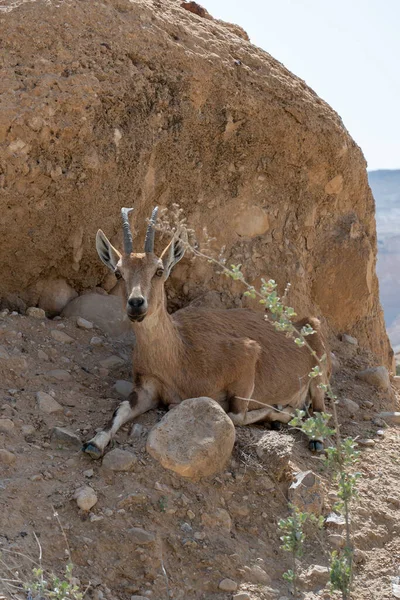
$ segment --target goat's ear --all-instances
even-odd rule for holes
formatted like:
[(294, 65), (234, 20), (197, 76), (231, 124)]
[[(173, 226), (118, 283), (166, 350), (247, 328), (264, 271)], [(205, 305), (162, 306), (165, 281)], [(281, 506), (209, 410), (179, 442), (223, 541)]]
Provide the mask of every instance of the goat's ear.
[(121, 257), (120, 253), (114, 248), (105, 235), (102, 230), (98, 230), (96, 237), (96, 248), (101, 261), (112, 271), (114, 272), (117, 264)]
[(163, 261), (165, 272), (165, 280), (169, 277), (171, 271), (175, 264), (181, 260), (184, 255), (186, 249), (187, 239), (187, 235), (185, 230), (179, 233), (175, 233), (173, 238), (163, 252), (161, 256), (161, 260)]

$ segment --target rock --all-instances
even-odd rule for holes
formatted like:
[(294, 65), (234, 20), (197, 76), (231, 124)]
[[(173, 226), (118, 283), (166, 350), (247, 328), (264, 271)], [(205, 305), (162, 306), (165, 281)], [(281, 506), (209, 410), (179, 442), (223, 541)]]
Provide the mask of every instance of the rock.
[(267, 574), (265, 570), (258, 565), (254, 565), (250, 567), (246, 565), (243, 569), (246, 577), (248, 581), (254, 584), (258, 584), (267, 585), (271, 582), (271, 577)]
[(83, 472), (83, 475), (88, 478), (89, 478), (93, 477), (94, 473), (94, 470), (92, 469), (88, 469)]
[(346, 334), (343, 334), (342, 337), (342, 341), (350, 345), (357, 347), (358, 345), (358, 341), (356, 338)]
[(373, 408), (374, 405), (373, 402), (369, 401), (364, 401), (363, 404), (366, 408)]
[(26, 312), (26, 315), (32, 318), (39, 319), (37, 320), (45, 319), (46, 315), (45, 311), (41, 308), (33, 307), (29, 307)]
[(390, 388), (390, 382), (389, 373), (386, 367), (382, 366), (371, 368), (359, 372), (357, 375), (358, 378), (380, 389), (387, 390)]
[(324, 502), (322, 488), (320, 478), (311, 471), (306, 471), (295, 474), (295, 481), (290, 485), (288, 493), (289, 502), (298, 508), (302, 512), (311, 512), (317, 516), (321, 515)]
[(349, 414), (351, 416), (355, 415), (359, 410), (360, 408), (358, 404), (352, 400), (347, 398), (341, 398), (338, 403), (340, 408), (346, 410)]
[(127, 496), (118, 503), (118, 508), (130, 509), (138, 506), (146, 504), (148, 501), (148, 497), (146, 494), (136, 493), (132, 493)]
[(218, 586), (220, 590), (227, 592), (234, 592), (238, 589), (238, 584), (234, 581), (230, 579), (226, 578), (221, 581)]
[(96, 293), (90, 293), (81, 296), (73, 300), (67, 306), (62, 313), (62, 317), (81, 317), (91, 322), (105, 333), (113, 337), (118, 337), (127, 333), (131, 334), (131, 327), (122, 306), (121, 298), (108, 295), (103, 296)]
[(397, 388), (396, 389), (400, 390), (400, 376), (394, 376), (392, 380), (393, 381), (393, 385)]
[(55, 330), (51, 330), (51, 335), (54, 340), (58, 342), (63, 343), (69, 344), (75, 341), (72, 337), (65, 333), (57, 329), (53, 329)]
[(34, 287), (30, 289), (30, 294), (38, 296), (37, 302), (38, 306), (51, 316), (59, 315), (67, 304), (79, 294), (63, 279), (55, 279), (53, 280), (39, 280)]
[(52, 432), (51, 437), (52, 441), (56, 442), (58, 444), (65, 445), (72, 448), (79, 449), (82, 447), (82, 443), (79, 437), (75, 433), (71, 431), (66, 428), (60, 427), (55, 427)]
[(49, 371), (45, 373), (46, 378), (52, 381), (60, 381), (67, 382), (71, 380), (72, 378), (71, 374), (67, 371), (60, 369), (55, 369)]
[(0, 449), (0, 464), (9, 466), (14, 464), (16, 461), (16, 457), (13, 453), (8, 451), (5, 449)]
[(93, 323), (81, 317), (78, 317), (76, 321), (77, 328), (78, 327), (82, 329), (89, 330), (93, 329), (94, 326)]
[(124, 360), (118, 356), (113, 355), (103, 360), (101, 360), (99, 364), (104, 368), (111, 369), (122, 366), (126, 363), (125, 362)]
[(337, 549), (342, 548), (345, 546), (346, 541), (345, 537), (339, 534), (331, 534), (327, 536), (327, 538), (328, 542), (335, 548)]
[(201, 517), (201, 521), (204, 527), (213, 530), (216, 532), (221, 531), (230, 532), (232, 527), (232, 522), (231, 518), (229, 514), (225, 509), (218, 508), (212, 513), (203, 513)]
[(339, 358), (332, 352), (331, 353), (331, 360), (332, 372), (335, 373), (339, 372), (341, 366)]
[(155, 535), (144, 530), (143, 528), (134, 527), (127, 530), (127, 533), (129, 533), (129, 538), (134, 544), (141, 545), (146, 545), (155, 542)]
[(29, 424), (27, 425), (22, 425), (21, 430), (23, 435), (25, 436), (29, 436), (34, 434), (36, 430), (34, 426)]
[(251, 596), (246, 592), (240, 592), (237, 594), (233, 595), (232, 600), (251, 600)]
[(285, 474), (288, 469), (289, 462), (291, 458), (294, 441), (292, 437), (281, 432), (273, 431), (268, 431), (259, 440), (256, 447), (256, 453), (261, 462), (274, 477), (279, 481)]
[(150, 432), (146, 446), (147, 451), (165, 467), (183, 476), (195, 479), (212, 475), (223, 470), (231, 455), (235, 439), (235, 429), (231, 420), (217, 402), (205, 397), (185, 400), (164, 416), (161, 420)]
[(98, 499), (96, 494), (94, 490), (89, 486), (83, 486), (76, 490), (74, 495), (74, 499), (76, 500), (78, 507), (84, 511), (88, 511), (97, 503)]
[(97, 336), (93, 336), (90, 341), (90, 345), (97, 347), (99, 347), (103, 346), (103, 342), (104, 342), (103, 338)]
[(365, 439), (357, 439), (357, 445), (365, 447), (374, 447), (375, 445), (375, 441), (372, 439), (367, 438)]
[(6, 349), (3, 345), (0, 345), (0, 360), (9, 360), (10, 358), (9, 354)]
[(382, 412), (378, 414), (378, 417), (391, 422), (392, 423), (396, 424), (400, 424), (400, 412)]
[(36, 395), (39, 410), (47, 414), (57, 413), (63, 411), (63, 407), (51, 396), (45, 392), (39, 391)]
[(125, 398), (129, 397), (133, 389), (133, 383), (125, 380), (117, 380), (113, 387), (113, 388), (117, 393)]
[(116, 448), (107, 453), (104, 457), (102, 462), (102, 466), (107, 469), (114, 471), (124, 471), (128, 472), (133, 470), (134, 467), (137, 462), (137, 457), (131, 452)]
[(0, 432), (9, 433), (13, 432), (15, 428), (15, 426), (12, 420), (7, 418), (0, 418)]
[(301, 581), (307, 588), (316, 591), (325, 587), (329, 579), (329, 570), (327, 567), (318, 565), (311, 565), (307, 570), (301, 577)]
[(135, 423), (132, 427), (130, 432), (129, 437), (133, 439), (139, 439), (143, 437), (144, 437), (147, 432), (147, 429), (142, 425), (138, 423)]
[(39, 349), (38, 352), (38, 357), (41, 361), (42, 360), (48, 361), (49, 359), (49, 358), (48, 354), (43, 351), (44, 350)]
[(345, 526), (346, 520), (345, 522), (345, 517), (334, 512), (331, 512), (327, 517), (325, 521), (327, 527), (330, 528), (336, 528), (341, 529)]

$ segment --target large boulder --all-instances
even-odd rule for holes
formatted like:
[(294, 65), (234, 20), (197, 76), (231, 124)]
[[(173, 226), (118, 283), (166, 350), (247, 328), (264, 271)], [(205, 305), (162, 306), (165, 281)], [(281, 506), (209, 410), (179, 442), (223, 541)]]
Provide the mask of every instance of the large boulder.
[(116, 337), (130, 334), (132, 329), (130, 323), (123, 309), (121, 300), (118, 296), (103, 295), (96, 293), (89, 293), (78, 297), (70, 302), (62, 312), (62, 317), (81, 317), (91, 322), (105, 333), (111, 336)]
[(185, 477), (196, 479), (216, 474), (224, 468), (231, 454), (235, 439), (235, 429), (231, 420), (220, 406), (214, 400), (204, 397), (186, 400), (167, 413), (157, 425), (150, 432), (147, 442), (147, 451), (165, 467)]
[[(324, 316), (331, 333), (347, 332), (376, 353), (381, 363), (389, 366), (389, 347), (378, 297), (374, 203), (368, 184), (365, 159), (337, 114), (303, 82), (267, 53), (251, 45), (239, 29), (189, 11), (173, 0), (149, 3), (145, 0), (106, 0), (97, 4), (75, 0), (58, 3), (41, 1), (11, 3), (1, 17), (3, 57), (1, 82), (2, 108), (0, 119), (0, 273), (0, 296), (26, 289), (38, 279), (64, 278), (78, 291), (103, 284), (110, 290), (110, 275), (95, 254), (95, 233), (100, 226), (119, 248), (121, 244), (120, 206), (134, 206), (135, 248), (142, 249), (145, 221), (155, 203), (168, 208), (178, 200), (201, 243), (204, 226), (224, 251), (229, 264), (243, 263), (248, 280), (257, 284), (261, 276), (276, 278), (281, 289), (291, 281), (290, 301), (299, 315), (315, 312)], [(216, 273), (211, 264), (183, 259), (167, 282), (176, 304), (188, 302), (208, 289), (220, 291), (226, 307), (241, 301), (240, 286)], [(166, 242), (157, 240), (156, 251)]]

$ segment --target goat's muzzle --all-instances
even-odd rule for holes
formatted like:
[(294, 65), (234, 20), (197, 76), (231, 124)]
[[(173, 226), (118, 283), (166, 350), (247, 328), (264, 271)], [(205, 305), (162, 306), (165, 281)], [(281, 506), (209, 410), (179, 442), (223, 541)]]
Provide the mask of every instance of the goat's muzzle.
[(128, 317), (131, 321), (136, 322), (141, 322), (145, 317), (147, 313), (148, 308), (148, 304), (146, 300), (143, 296), (139, 296), (135, 297), (129, 297), (126, 308)]

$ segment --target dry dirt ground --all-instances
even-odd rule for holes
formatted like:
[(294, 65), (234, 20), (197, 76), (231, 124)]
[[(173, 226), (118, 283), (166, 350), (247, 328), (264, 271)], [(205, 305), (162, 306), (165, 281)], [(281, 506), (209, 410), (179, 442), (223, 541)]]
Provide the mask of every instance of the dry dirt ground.
[[(127, 428), (119, 432), (114, 446), (131, 450), (138, 458), (132, 472), (113, 473), (82, 454), (78, 447), (72, 447), (50, 437), (54, 426), (64, 426), (84, 440), (107, 420), (119, 400), (113, 385), (117, 379), (130, 379), (129, 345), (111, 340), (98, 331), (78, 329), (74, 320), (40, 320), (17, 314), (0, 317), (0, 448), (15, 455), (15, 463), (5, 464), (11, 455), (4, 455), (0, 464), (0, 546), (2, 563), (12, 561), (7, 550), (38, 558), (37, 536), (43, 551), (43, 565), (59, 574), (66, 563), (66, 535), (78, 579), (84, 588), (91, 581), (88, 597), (98, 600), (127, 600), (134, 594), (157, 600), (228, 600), (233, 593), (219, 590), (219, 582), (228, 577), (252, 600), (276, 600), (291, 596), (281, 575), (290, 566), (288, 557), (280, 549), (277, 520), (287, 515), (287, 496), (290, 476), (277, 483), (271, 479), (268, 466), (255, 459), (254, 443), (266, 429), (262, 427), (238, 429), (234, 454), (225, 472), (206, 481), (189, 482), (165, 470), (145, 452), (145, 439), (150, 427), (162, 417), (162, 411), (154, 411), (140, 418), (132, 436)], [(357, 549), (354, 600), (380, 600), (392, 598), (392, 579), (400, 574), (399, 508), (400, 440), (397, 428), (386, 428), (374, 420), (380, 409), (395, 408), (395, 391), (385, 395), (355, 378), (356, 370), (371, 363), (370, 358), (351, 345), (336, 341), (333, 347), (342, 364), (333, 382), (339, 398), (348, 398), (360, 405), (353, 418), (341, 407), (342, 432), (376, 440), (373, 447), (362, 448), (360, 497), (351, 518)], [(304, 439), (296, 432), (281, 434), (295, 437), (289, 472), (311, 469), (321, 477), (325, 500), (324, 514), (328, 514), (334, 498), (319, 458), (308, 453)], [(304, 572), (310, 565), (327, 565), (325, 551), (329, 550), (332, 530), (325, 530), (320, 541), (308, 543), (302, 563)], [(81, 512), (72, 496), (81, 485), (91, 485), (99, 499), (89, 513)], [(318, 590), (318, 575), (304, 575), (303, 599), (334, 598), (327, 590)], [(63, 409), (50, 415), (40, 410), (35, 395), (40, 391), (50, 393)], [(137, 526), (154, 535), (154, 541), (139, 545), (132, 529)], [(121, 356), (124, 364), (109, 370), (99, 363), (110, 356)], [(55, 341), (53, 330), (69, 334), (73, 340), (69, 343)], [(65, 537), (54, 516), (54, 509), (60, 517)], [(23, 573), (27, 560), (17, 556)], [(93, 345), (92, 336), (101, 337), (101, 345)], [(9, 597), (4, 585), (0, 583), (0, 592)], [(376, 435), (381, 428), (385, 435)]]

